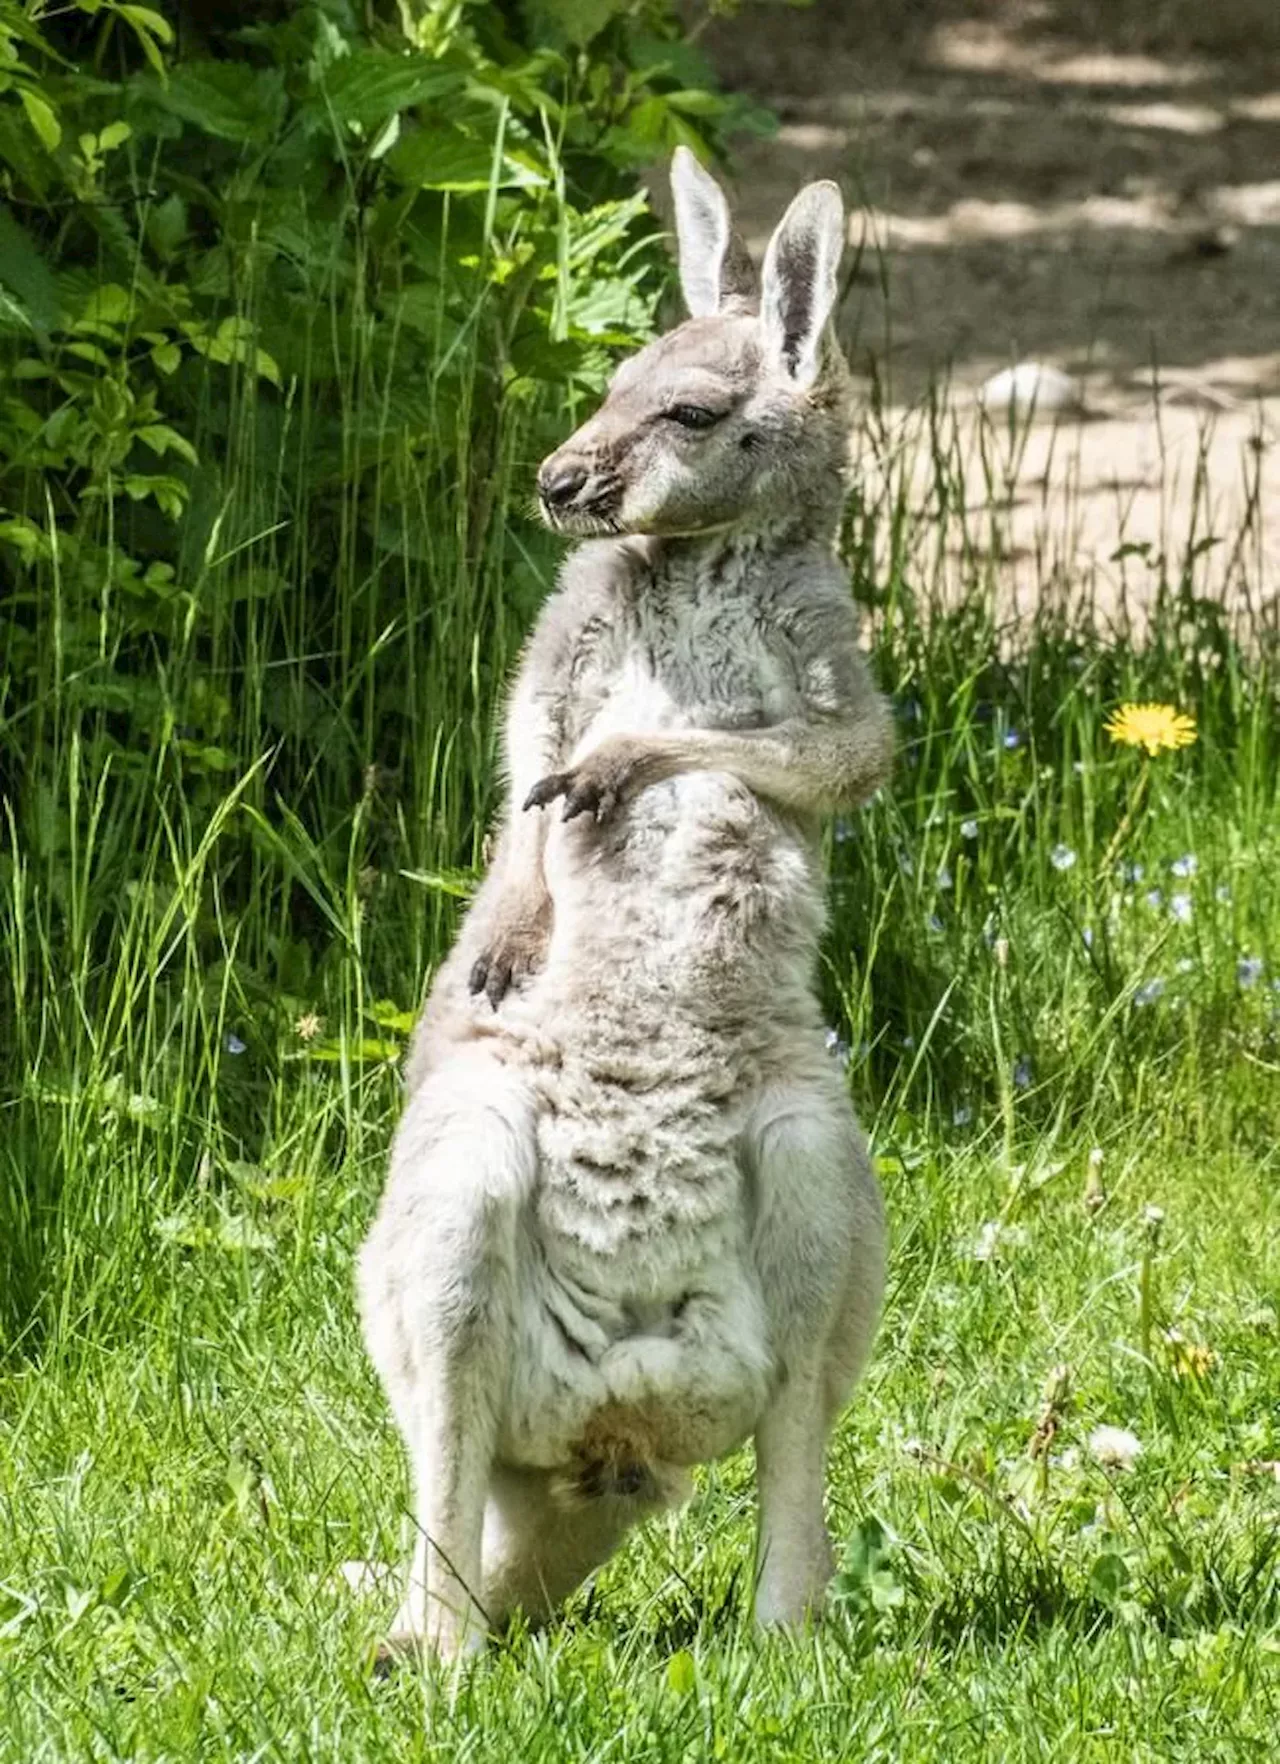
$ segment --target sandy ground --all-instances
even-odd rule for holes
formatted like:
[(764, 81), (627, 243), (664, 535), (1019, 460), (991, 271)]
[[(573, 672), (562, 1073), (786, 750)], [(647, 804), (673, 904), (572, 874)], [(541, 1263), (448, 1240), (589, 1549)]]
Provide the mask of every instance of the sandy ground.
[[(969, 506), (985, 506), (994, 455), (1008, 514), (1006, 588), (1025, 599), (1051, 562), (1089, 580), (1103, 616), (1124, 574), (1135, 589), (1134, 545), (1181, 555), (1190, 537), (1206, 541), (1196, 578), (1210, 591), (1274, 602), (1280, 591), (1280, 0), (1219, 0), (1216, 9), (1170, 0), (878, 0), (821, 0), (804, 12), (750, 6), (703, 39), (726, 86), (763, 98), (782, 120), (774, 139), (738, 142), (735, 189), (740, 226), (757, 252), (799, 183), (833, 176), (851, 201), (851, 271), (838, 322), (854, 367), (884, 407), (888, 435), (909, 435), (922, 400), (939, 388), (959, 429)], [(1080, 389), (1080, 410), (1042, 411), (1016, 436), (1002, 415), (982, 442), (975, 394), (994, 372), (1028, 359), (1065, 369)]]

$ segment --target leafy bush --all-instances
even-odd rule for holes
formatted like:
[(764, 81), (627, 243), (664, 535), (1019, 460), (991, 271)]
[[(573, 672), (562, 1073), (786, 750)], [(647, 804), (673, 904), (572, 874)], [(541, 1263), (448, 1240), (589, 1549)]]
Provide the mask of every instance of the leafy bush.
[[(260, 784), (291, 792), (302, 769), (351, 767), (335, 725), (383, 720), (387, 762), (445, 716), (411, 717), (407, 635), (445, 642), (458, 595), (477, 596), (474, 634), (500, 668), (512, 632), (482, 601), (497, 585), (517, 626), (544, 584), (546, 558), (534, 533), (503, 542), (506, 493), (563, 424), (563, 403), (599, 386), (612, 350), (647, 333), (661, 282), (655, 234), (635, 168), (727, 114), (723, 100), (684, 85), (689, 61), (664, 3), (567, 0), (524, 7), (436, 1), (367, 28), (347, 3), (216, 9), (216, 28), (189, 10), (177, 59), (171, 22), (148, 7), (84, 0), (40, 24), (40, 6), (0, 8), (0, 145), (10, 206), (1, 224), (0, 541), (19, 585), (0, 621), (6, 692), (1, 754), (7, 792), (36, 852), (68, 836), (69, 804), (47, 810), (64, 736), (86, 743), (84, 777), (165, 775), (206, 815), (221, 794), (217, 782), (273, 749)], [(472, 659), (455, 646), (467, 688)]]

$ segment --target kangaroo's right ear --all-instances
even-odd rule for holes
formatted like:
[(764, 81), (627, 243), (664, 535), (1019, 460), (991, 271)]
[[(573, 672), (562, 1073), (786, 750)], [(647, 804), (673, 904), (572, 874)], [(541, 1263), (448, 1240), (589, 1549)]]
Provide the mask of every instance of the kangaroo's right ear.
[(680, 281), (688, 311), (692, 317), (710, 316), (731, 306), (742, 312), (752, 309), (757, 287), (755, 272), (745, 245), (732, 227), (727, 201), (719, 185), (702, 167), (687, 146), (677, 146), (672, 162), (671, 183), (675, 205)]
[(844, 245), (844, 208), (838, 187), (831, 181), (810, 184), (795, 197), (767, 246), (763, 272), (762, 321), (767, 341), (792, 378), (801, 386), (809, 386), (821, 371), (825, 334), (838, 294), (838, 268)]

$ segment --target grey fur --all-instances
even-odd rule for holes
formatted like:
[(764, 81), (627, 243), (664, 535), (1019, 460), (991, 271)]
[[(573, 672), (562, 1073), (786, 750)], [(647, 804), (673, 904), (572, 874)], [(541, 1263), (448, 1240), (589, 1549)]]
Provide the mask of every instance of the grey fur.
[[(813, 973), (825, 909), (820, 817), (868, 798), (890, 770), (890, 719), (860, 656), (853, 605), (833, 547), (844, 491), (850, 395), (846, 370), (828, 328), (843, 221), (834, 186), (811, 186), (794, 201), (768, 248), (760, 317), (745, 309), (744, 281), (722, 288), (731, 232), (722, 196), (689, 156), (674, 164), (683, 281), (704, 310), (621, 366), (602, 408), (544, 464), (539, 479), (551, 523), (582, 537), (530, 639), (506, 721), (507, 801), (493, 863), (437, 976), (413, 1043), (388, 1184), (358, 1267), (364, 1330), (414, 1465), (418, 1544), (389, 1647), (428, 1646), (447, 1658), (474, 1646), (517, 1605), (541, 1617), (608, 1555), (633, 1521), (688, 1492), (688, 1469), (756, 1436), (760, 1502), (756, 1608), (761, 1622), (798, 1622), (820, 1602), (832, 1564), (822, 1510), (826, 1437), (871, 1345), (884, 1276), (884, 1222), (878, 1188), (840, 1074), (827, 1053)], [(707, 428), (688, 427), (689, 405), (715, 418)]]

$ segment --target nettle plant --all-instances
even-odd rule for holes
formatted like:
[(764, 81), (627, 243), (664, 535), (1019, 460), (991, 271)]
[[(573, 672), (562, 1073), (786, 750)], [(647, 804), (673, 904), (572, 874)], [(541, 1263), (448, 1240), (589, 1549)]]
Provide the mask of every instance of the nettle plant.
[[(0, 0), (0, 552), (23, 586), (0, 618), (4, 671), (16, 682), (49, 662), (41, 628), (49, 574), (59, 579), (59, 669), (86, 669), (79, 698), (127, 712), (136, 681), (193, 639), (217, 647), (215, 606), (284, 593), (306, 573), (378, 572), (379, 556), (412, 551), (424, 508), (460, 499), (463, 550), (481, 544), (515, 453), (535, 457), (569, 401), (598, 388), (616, 346), (632, 347), (651, 327), (662, 253), (634, 172), (681, 140), (704, 146), (731, 107), (701, 87), (666, 0), (480, 4), (464, 0), (365, 9), (342, 1), (156, 8), (98, 0), (56, 6)], [(198, 705), (173, 707), (199, 753), (228, 738), (225, 727), (201, 729)], [(130, 757), (138, 731), (118, 725), (104, 733)], [(202, 690), (206, 709), (235, 694)]]

